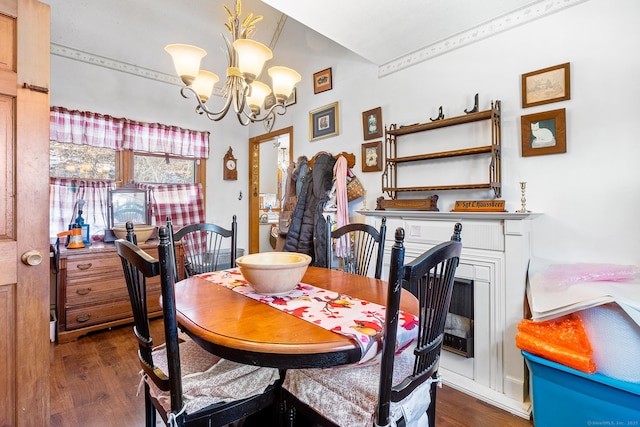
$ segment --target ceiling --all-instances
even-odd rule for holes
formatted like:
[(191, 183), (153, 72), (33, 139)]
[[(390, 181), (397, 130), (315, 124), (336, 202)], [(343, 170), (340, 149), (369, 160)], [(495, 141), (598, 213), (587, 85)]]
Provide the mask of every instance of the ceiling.
[(282, 0), (262, 0), (266, 3), (292, 18), (379, 66), (436, 44), (488, 24), (497, 19), (524, 8), (541, 2), (541, 0), (402, 0), (393, 2), (388, 0), (323, 0), (321, 4), (302, 1)]
[[(325, 36), (379, 66), (379, 76), (417, 63), (585, 0), (446, 0), (402, 0), (393, 2), (389, 0), (324, 0), (320, 3), (290, 0), (243, 0), (241, 18), (251, 13), (265, 17), (257, 26), (253, 38), (274, 48), (283, 27), (295, 21)], [(41, 0), (51, 5), (51, 32), (52, 54), (116, 69), (145, 77), (166, 79), (178, 85), (169, 55), (162, 51), (168, 43), (186, 43), (201, 46), (210, 53), (202, 60), (202, 67), (222, 75), (227, 66), (221, 34), (226, 36), (223, 24), (228, 18), (222, 4), (234, 9), (235, 0), (191, 0), (187, 3), (170, 0), (111, 0), (107, 3), (83, 0)]]

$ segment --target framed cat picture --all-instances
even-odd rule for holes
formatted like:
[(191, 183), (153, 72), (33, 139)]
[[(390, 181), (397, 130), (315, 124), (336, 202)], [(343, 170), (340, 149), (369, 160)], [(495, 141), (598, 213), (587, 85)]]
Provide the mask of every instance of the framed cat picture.
[(566, 153), (566, 113), (565, 109), (559, 109), (550, 111), (521, 116), (522, 156), (525, 157), (539, 155)]

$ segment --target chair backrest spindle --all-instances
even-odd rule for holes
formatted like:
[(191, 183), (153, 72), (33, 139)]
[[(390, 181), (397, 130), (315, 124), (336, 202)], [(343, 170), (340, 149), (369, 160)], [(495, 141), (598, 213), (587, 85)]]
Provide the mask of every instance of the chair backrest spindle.
[(168, 372), (170, 380), (171, 409), (173, 413), (179, 413), (182, 408), (182, 388), (179, 344), (176, 311), (174, 281), (173, 273), (174, 267), (172, 263), (172, 251), (167, 228), (162, 226), (159, 231), (160, 242), (158, 246), (158, 252), (160, 268), (161, 289), (163, 308), (163, 313), (165, 340), (167, 351)]
[[(167, 227), (160, 227), (158, 234), (160, 239), (158, 249), (159, 259), (154, 258), (131, 242), (123, 239), (115, 240), (116, 250), (121, 258), (134, 318), (134, 332), (138, 340), (139, 350), (139, 358), (144, 371), (161, 390), (170, 391), (171, 408), (174, 413), (179, 412), (182, 407), (182, 386), (180, 368), (173, 274), (171, 251)], [(165, 342), (167, 349), (168, 377), (160, 373), (155, 364), (152, 356), (153, 342), (150, 332), (147, 304), (147, 292), (146, 279), (160, 276), (164, 323)]]
[[(158, 259), (153, 258), (143, 250), (127, 240), (118, 239), (115, 243), (118, 254), (121, 258), (134, 317), (134, 332), (138, 340), (138, 353), (144, 377), (145, 403), (145, 425), (151, 427), (156, 425), (156, 411), (160, 413), (165, 424), (176, 426), (229, 425), (274, 405), (279, 393), (280, 382), (273, 382), (262, 392), (250, 397), (211, 402), (211, 396), (231, 396), (240, 382), (250, 388), (256, 380), (264, 382), (264, 370), (274, 371), (266, 373), (276, 380), (277, 370), (272, 368), (259, 368), (250, 372), (241, 367), (234, 367), (198, 346), (191, 338), (179, 339), (175, 287), (175, 267), (173, 247), (169, 227), (159, 227)], [(160, 278), (160, 290), (162, 299), (164, 343), (165, 347), (153, 348), (147, 309), (147, 279), (156, 277)], [(217, 366), (220, 362), (226, 366), (219, 375), (215, 373), (202, 378), (193, 373), (210, 372), (208, 367)], [(182, 372), (189, 375), (190, 381), (183, 384)], [(235, 377), (233, 386), (225, 385), (230, 377)], [(231, 373), (237, 369), (241, 370), (242, 378)], [(157, 298), (157, 293), (152, 290), (150, 296)], [(189, 395), (187, 404), (183, 391)]]
[[(441, 243), (427, 251), (409, 263), (404, 264), (404, 231), (401, 227), (396, 230), (394, 244), (392, 248), (389, 278), (389, 289), (385, 325), (385, 335), (383, 343), (381, 373), (379, 388), (379, 397), (376, 418), (377, 425), (389, 425), (390, 406), (392, 402), (398, 402), (405, 398), (419, 386), (437, 374), (443, 341), (446, 318), (449, 309), (455, 276), (462, 248), (461, 237), (462, 225), (456, 222), (453, 234), (450, 241)], [(401, 289), (407, 285), (414, 290), (419, 302), (419, 317), (418, 336), (414, 352), (415, 362), (412, 374), (393, 387), (392, 380)], [(435, 410), (429, 418), (430, 424), (434, 422)], [(435, 399), (434, 385), (430, 392)], [(429, 408), (436, 408), (433, 400)]]
[[(331, 220), (327, 220), (328, 233), (329, 237), (327, 247), (327, 256), (328, 268), (332, 268), (332, 263), (334, 256), (338, 258), (341, 264), (340, 268), (347, 272), (365, 276), (368, 274), (371, 262), (375, 253), (376, 259), (374, 274), (374, 278), (381, 278), (383, 259), (386, 230), (386, 216), (381, 219), (381, 225), (379, 230), (370, 225), (362, 223), (356, 223), (348, 224), (335, 230), (331, 230)], [(341, 245), (341, 251), (334, 251), (334, 246)]]
[[(174, 243), (180, 241), (184, 255), (185, 277), (203, 273), (236, 266), (237, 250), (237, 223), (236, 216), (234, 214), (230, 230), (214, 224), (207, 223), (191, 224), (187, 225), (174, 232), (171, 218), (167, 216), (167, 227), (169, 231), (171, 247), (171, 257), (174, 265), (173, 270), (174, 277), (178, 277), (176, 249)], [(229, 264), (223, 263), (223, 242), (229, 239)]]

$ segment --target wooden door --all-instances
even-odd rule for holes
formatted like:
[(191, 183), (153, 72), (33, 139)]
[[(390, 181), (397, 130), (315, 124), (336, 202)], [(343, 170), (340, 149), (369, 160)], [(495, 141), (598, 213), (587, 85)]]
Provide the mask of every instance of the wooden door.
[(34, 0), (0, 0), (0, 391), (0, 426), (45, 426), (49, 424), (49, 232), (48, 174), (49, 156), (49, 49), (50, 39), (49, 6)]

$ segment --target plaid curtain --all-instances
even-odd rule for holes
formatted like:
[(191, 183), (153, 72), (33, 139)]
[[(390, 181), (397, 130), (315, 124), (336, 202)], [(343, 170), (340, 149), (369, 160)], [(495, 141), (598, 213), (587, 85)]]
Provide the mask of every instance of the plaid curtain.
[(165, 225), (167, 216), (171, 216), (174, 232), (188, 224), (205, 222), (204, 201), (202, 188), (200, 184), (180, 184), (152, 185), (140, 183), (136, 183), (136, 187), (149, 190), (156, 226)]
[[(196, 131), (154, 123), (145, 123), (88, 112), (74, 111), (61, 107), (50, 107), (50, 140), (58, 142), (86, 145), (117, 150), (131, 150), (139, 152), (163, 153), (192, 158), (207, 158), (209, 150), (209, 132)], [(110, 181), (52, 178), (50, 184), (50, 236), (55, 237), (57, 233), (68, 229), (68, 224), (74, 222), (77, 215), (77, 200), (84, 200), (83, 218), (91, 227), (92, 236), (103, 236), (108, 223), (108, 191), (115, 188), (115, 182)], [(205, 221), (202, 187), (198, 184), (148, 185), (138, 183), (137, 187), (149, 190), (152, 211), (157, 225), (165, 224), (167, 216), (171, 216), (174, 226), (178, 229), (189, 223), (201, 222)]]
[[(115, 182), (111, 181), (85, 180), (62, 178), (52, 178), (50, 184), (50, 237), (55, 238), (57, 233), (67, 230), (69, 225), (73, 223), (77, 217), (79, 200), (84, 200), (83, 217), (89, 226), (93, 240), (101, 240), (108, 225), (108, 191), (116, 189)], [(175, 231), (188, 224), (205, 222), (204, 203), (202, 188), (199, 184), (186, 184), (152, 185), (140, 183), (135, 183), (136, 187), (149, 191), (151, 208), (156, 225), (160, 226), (166, 224), (166, 217), (171, 216)]]
[(78, 200), (84, 200), (83, 215), (85, 222), (90, 225), (90, 231), (92, 238), (97, 235), (101, 238), (108, 223), (108, 191), (115, 188), (115, 181), (84, 180), (64, 178), (51, 178), (50, 185), (50, 237), (55, 238), (57, 233), (68, 230), (68, 226), (74, 222), (77, 216)]
[(167, 153), (182, 157), (195, 158), (208, 158), (209, 144), (209, 132), (202, 132), (154, 123), (145, 123), (128, 120), (124, 125), (124, 139), (123, 148), (139, 152), (160, 153)]
[(156, 153), (162, 153), (191, 158), (208, 158), (209, 150), (209, 132), (192, 130), (155, 123), (138, 122), (122, 118), (117, 118), (96, 113), (71, 110), (61, 107), (50, 107), (50, 140), (58, 142), (89, 145), (97, 147), (114, 149), (118, 151), (126, 149), (139, 152)]
[(52, 141), (82, 145), (88, 145), (103, 148), (107, 148), (119, 151), (122, 150), (123, 138), (123, 131), (124, 119), (115, 118), (110, 116), (91, 112), (71, 111), (61, 107), (51, 107), (50, 114), (50, 140)]

